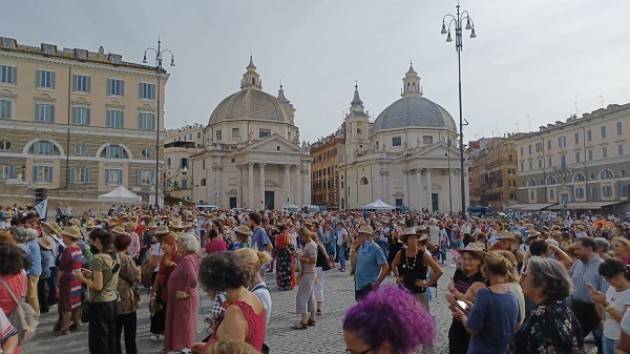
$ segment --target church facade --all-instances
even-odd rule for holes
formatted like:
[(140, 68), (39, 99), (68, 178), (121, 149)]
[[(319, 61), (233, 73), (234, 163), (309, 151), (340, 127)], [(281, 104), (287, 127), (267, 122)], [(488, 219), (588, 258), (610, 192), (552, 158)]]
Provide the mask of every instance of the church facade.
[[(349, 113), (344, 119), (345, 137), (344, 153), (339, 169), (340, 186), (339, 205), (341, 209), (354, 209), (378, 199), (392, 205), (403, 206), (413, 210), (427, 209), (442, 212), (457, 211), (461, 209), (460, 175), (459, 152), (457, 144), (458, 133), (455, 122), (449, 113), (441, 106), (424, 97), (418, 75), (411, 65), (403, 80), (402, 97), (384, 110), (373, 123), (370, 121), (356, 86)], [(468, 183), (465, 183), (465, 195), (468, 196)]]
[(299, 145), (299, 131), (294, 122), (295, 109), (286, 97), (281, 85), (277, 97), (262, 91), (262, 81), (251, 58), (241, 81), (241, 89), (220, 102), (211, 114), (208, 125), (205, 129), (205, 149), (191, 156), (192, 190), (193, 200), (197, 203), (213, 204), (223, 208), (279, 209), (287, 205), (301, 206), (310, 203), (310, 157), (307, 149)]

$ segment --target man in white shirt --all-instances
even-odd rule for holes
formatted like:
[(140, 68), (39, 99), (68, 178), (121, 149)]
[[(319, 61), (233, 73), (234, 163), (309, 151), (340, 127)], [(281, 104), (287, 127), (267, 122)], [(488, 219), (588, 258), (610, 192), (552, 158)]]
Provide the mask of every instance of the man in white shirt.
[(337, 254), (340, 265), (339, 271), (345, 271), (346, 267), (347, 255), (347, 251), (346, 247), (348, 243), (348, 232), (345, 227), (342, 221), (338, 221), (336, 230), (337, 236)]

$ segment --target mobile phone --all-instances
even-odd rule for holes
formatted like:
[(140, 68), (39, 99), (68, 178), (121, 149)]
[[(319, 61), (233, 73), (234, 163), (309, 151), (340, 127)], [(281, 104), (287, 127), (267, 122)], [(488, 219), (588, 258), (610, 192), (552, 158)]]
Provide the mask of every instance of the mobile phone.
[(458, 307), (463, 311), (465, 312), (468, 311), (468, 307), (469, 307), (467, 303), (462, 300), (458, 300), (456, 301), (457, 307)]

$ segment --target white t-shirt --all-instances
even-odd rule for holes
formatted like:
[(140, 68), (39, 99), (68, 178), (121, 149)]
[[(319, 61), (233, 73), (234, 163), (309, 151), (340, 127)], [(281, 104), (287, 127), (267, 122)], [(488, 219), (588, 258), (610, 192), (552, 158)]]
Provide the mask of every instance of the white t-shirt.
[[(271, 316), (272, 306), (272, 301), (270, 293), (268, 289), (262, 287), (253, 291), (253, 292), (261, 301), (266, 312), (266, 322), (268, 326)], [(254, 288), (261, 286), (266, 286), (264, 281), (253, 287)]]
[[(150, 252), (149, 256), (159, 256), (159, 257), (163, 256), (163, 251), (161, 245), (161, 243), (156, 243), (150, 246)], [(154, 268), (153, 272), (158, 272), (159, 270), (159, 262), (158, 265)]]
[(344, 241), (347, 237), (348, 233), (346, 229), (345, 228), (341, 228), (337, 231), (338, 235), (337, 240), (337, 244), (338, 246), (342, 246), (344, 243)]
[[(626, 309), (627, 306), (630, 306), (630, 288), (620, 292), (616, 291), (613, 286), (609, 286), (606, 294), (606, 298), (608, 302), (614, 306), (615, 310), (623, 313)], [(606, 337), (617, 341), (620, 337), (620, 333), (621, 329), (620, 324), (616, 321), (606, 312), (603, 330), (605, 338)]]
[(437, 245), (439, 241), (440, 229), (436, 226), (431, 225), (430, 227), (429, 225), (429, 230), (431, 242), (436, 245)]

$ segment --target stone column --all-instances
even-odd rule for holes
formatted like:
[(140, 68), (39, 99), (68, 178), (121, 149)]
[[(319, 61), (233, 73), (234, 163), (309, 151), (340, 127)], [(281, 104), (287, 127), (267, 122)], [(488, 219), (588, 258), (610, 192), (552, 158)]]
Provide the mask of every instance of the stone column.
[(385, 179), (387, 172), (388, 171), (380, 171), (381, 181), (381, 192), (379, 198), (380, 199), (385, 202), (386, 202), (386, 196), (385, 183)]
[(418, 210), (420, 210), (424, 207), (425, 203), (424, 203), (426, 200), (423, 194), (422, 181), (422, 171), (419, 167), (417, 170), (416, 168), (417, 184), (417, 194)]
[(390, 193), (389, 182), (389, 173), (388, 171), (384, 171), (384, 176), (383, 174), (384, 180), (384, 197), (383, 201), (386, 203), (391, 204), (393, 204), (389, 198), (391, 197)]
[(302, 187), (303, 189), (302, 182), (302, 178), (301, 163), (297, 165), (296, 166), (296, 178), (297, 176), (296, 185), (296, 199), (295, 201), (297, 206), (300, 207), (302, 206)]
[(260, 182), (261, 186), (260, 193), (260, 201), (259, 208), (264, 210), (265, 206), (265, 165), (266, 164), (263, 163), (259, 164), (260, 174)]
[(427, 193), (427, 207), (431, 213), (433, 211), (432, 206), (432, 188), (431, 169), (426, 169), (427, 189), (426, 187)]
[(254, 187), (254, 163), (249, 161), (248, 166), (248, 203), (247, 207), (250, 208), (254, 208), (255, 206), (254, 202), (255, 198)]
[(409, 187), (409, 175), (410, 171), (408, 170), (403, 170), (403, 174), (405, 190), (405, 197), (404, 201), (405, 205), (407, 208), (411, 208), (410, 202), (411, 202)]
[(284, 206), (284, 204), (290, 204), (291, 200), (290, 201), (291, 191), (291, 181), (290, 170), (291, 166), (289, 164), (285, 164), (287, 165), (284, 165), (284, 173), (283, 188), (285, 196), (280, 207)]

